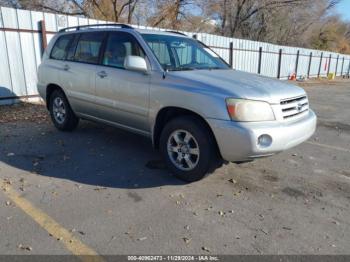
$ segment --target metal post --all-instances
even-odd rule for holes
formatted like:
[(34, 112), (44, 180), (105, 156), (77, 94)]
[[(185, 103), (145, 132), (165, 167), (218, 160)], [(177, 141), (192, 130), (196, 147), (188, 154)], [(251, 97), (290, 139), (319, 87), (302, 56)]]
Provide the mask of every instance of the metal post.
[(44, 51), (47, 46), (47, 37), (45, 21), (43, 20), (42, 19), (39, 23), (39, 27), (41, 31), (41, 41), (42, 53), (44, 53)]
[(262, 47), (259, 47), (259, 52), (258, 67), (258, 74), (261, 74), (261, 70), (262, 56)]
[(321, 68), (322, 66), (323, 52), (321, 52), (320, 62), (319, 67), (318, 74), (318, 78), (320, 78)]
[(330, 69), (332, 57), (332, 56), (330, 53), (328, 65), (327, 76), (327, 78), (330, 72)]
[(300, 50), (298, 50), (297, 53), (296, 58), (295, 71), (295, 75), (297, 78), (298, 72), (298, 66), (299, 62)]
[(233, 67), (233, 42), (230, 42), (229, 49), (229, 53), (230, 51), (229, 56), (229, 63), (232, 69)]
[(350, 61), (349, 59), (349, 63), (347, 75), (348, 79), (350, 76)]
[(344, 66), (345, 58), (343, 55), (342, 63), (341, 72), (341, 76), (343, 76), (343, 72)]
[(312, 58), (313, 54), (314, 53), (310, 52), (309, 62), (308, 69), (307, 78), (310, 78), (310, 74), (312, 62)]
[(337, 76), (337, 72), (339, 59), (339, 54), (338, 54), (336, 62), (335, 75), (336, 76)]
[(277, 74), (277, 78), (280, 79), (281, 75), (280, 76), (281, 72), (281, 68), (282, 56), (282, 49), (279, 50), (278, 66)]

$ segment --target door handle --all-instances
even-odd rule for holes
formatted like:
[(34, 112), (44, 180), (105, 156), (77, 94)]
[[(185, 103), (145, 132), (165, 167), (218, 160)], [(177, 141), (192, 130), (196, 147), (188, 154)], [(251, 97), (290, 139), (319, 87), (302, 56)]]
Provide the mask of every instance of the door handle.
[(66, 71), (68, 71), (70, 68), (70, 66), (66, 64), (66, 65), (63, 66), (63, 70)]
[(101, 71), (96, 74), (101, 78), (104, 78), (108, 76), (108, 75), (105, 71)]

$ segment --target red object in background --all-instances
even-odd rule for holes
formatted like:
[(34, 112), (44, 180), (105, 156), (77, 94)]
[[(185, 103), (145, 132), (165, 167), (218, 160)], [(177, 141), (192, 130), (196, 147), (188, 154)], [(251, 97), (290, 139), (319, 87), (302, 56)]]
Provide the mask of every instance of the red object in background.
[(289, 76), (289, 80), (294, 80), (292, 81), (296, 80), (296, 75), (297, 74), (293, 73)]
[(325, 71), (327, 71), (329, 65), (329, 61), (330, 62), (328, 58), (327, 58), (325, 63), (324, 70)]

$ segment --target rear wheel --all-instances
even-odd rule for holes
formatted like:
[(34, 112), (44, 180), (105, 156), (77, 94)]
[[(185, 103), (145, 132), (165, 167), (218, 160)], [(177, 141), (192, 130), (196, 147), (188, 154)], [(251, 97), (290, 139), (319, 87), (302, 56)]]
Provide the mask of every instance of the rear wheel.
[(211, 169), (217, 161), (218, 156), (214, 140), (206, 125), (201, 120), (196, 117), (190, 116), (185, 116), (176, 118), (167, 123), (162, 132), (160, 139), (160, 151), (170, 170), (179, 178), (188, 182), (191, 182), (199, 180), (212, 170)]
[(60, 90), (54, 90), (50, 97), (49, 104), (50, 115), (53, 123), (54, 123), (55, 127), (63, 131), (70, 131), (74, 130), (77, 126), (79, 122), (79, 118), (74, 114), (64, 93)]

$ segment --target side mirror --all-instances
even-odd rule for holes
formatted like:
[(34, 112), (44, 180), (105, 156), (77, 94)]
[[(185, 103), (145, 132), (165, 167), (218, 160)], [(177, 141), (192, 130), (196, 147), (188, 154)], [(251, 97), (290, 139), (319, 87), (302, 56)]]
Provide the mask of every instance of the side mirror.
[(127, 56), (125, 59), (124, 64), (124, 68), (128, 70), (135, 71), (143, 72), (145, 73), (148, 71), (147, 64), (145, 59), (139, 56)]

